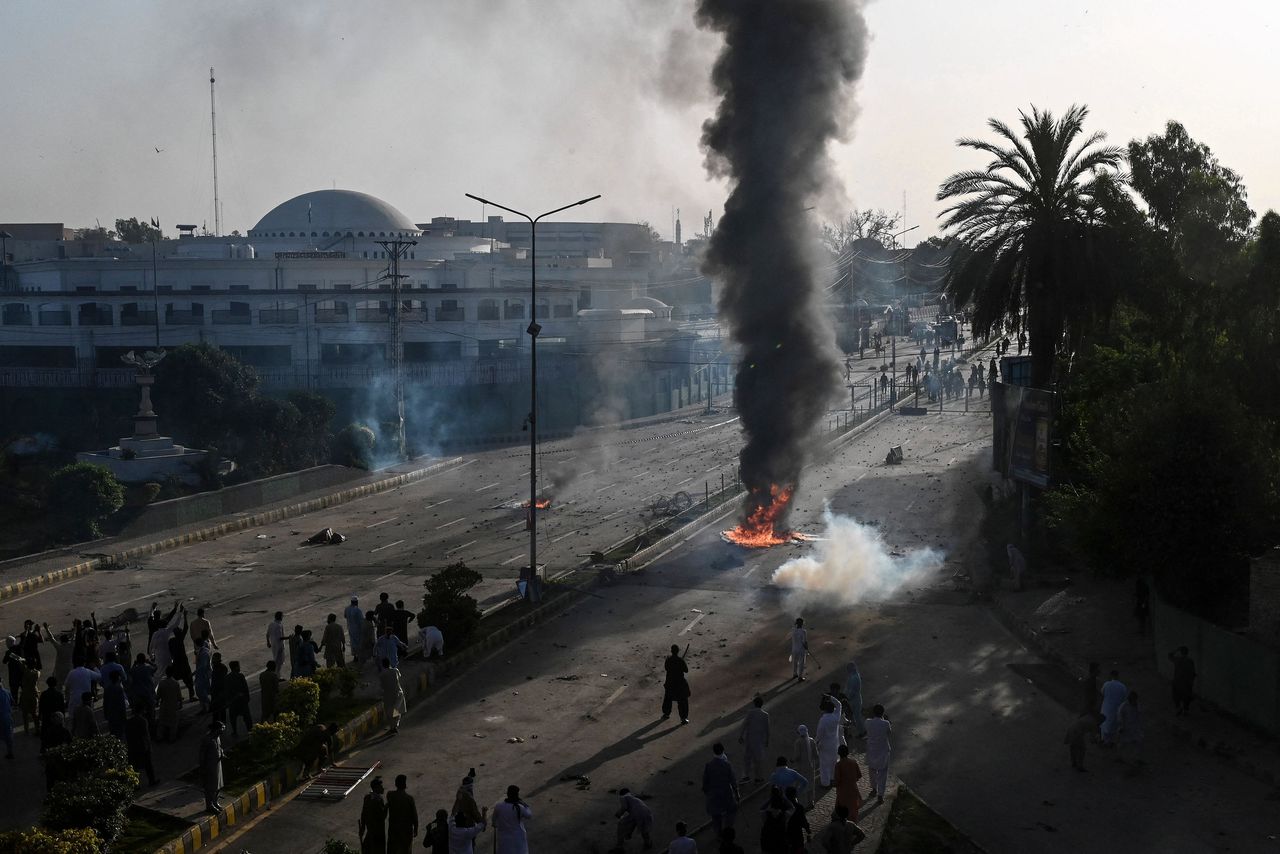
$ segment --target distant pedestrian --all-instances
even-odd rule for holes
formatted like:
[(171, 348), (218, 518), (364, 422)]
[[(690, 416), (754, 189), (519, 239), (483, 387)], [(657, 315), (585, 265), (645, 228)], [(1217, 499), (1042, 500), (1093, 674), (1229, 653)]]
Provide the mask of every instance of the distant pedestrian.
[(1150, 589), (1144, 577), (1140, 575), (1135, 579), (1133, 615), (1138, 625), (1138, 635), (1145, 635), (1150, 615)]
[[(444, 639), (442, 631), (436, 626), (424, 620), (420, 625), (419, 636), (424, 658), (429, 659), (442, 658), (444, 654)], [(425, 608), (422, 613), (425, 614)]]
[(266, 721), (272, 721), (276, 718), (279, 687), (281, 680), (277, 671), (277, 665), (275, 660), (269, 660), (258, 677), (260, 692), (261, 720)]
[(387, 625), (383, 629), (383, 634), (378, 640), (374, 651), (380, 670), (384, 661), (388, 661), (390, 666), (397, 667), (400, 656), (408, 652), (407, 645), (394, 634), (393, 626)]
[(1008, 542), (1006, 549), (1013, 589), (1020, 592), (1024, 587), (1027, 565), (1024, 555), (1016, 545)]
[(449, 815), (448, 811), (442, 809), (437, 811), (433, 820), (426, 826), (423, 839), (423, 847), (435, 854), (450, 854), (450, 837)]
[(865, 834), (859, 826), (850, 819), (847, 807), (839, 804), (835, 809), (835, 815), (831, 823), (819, 836), (820, 850), (832, 854), (852, 854), (855, 846), (865, 839)]
[(229, 665), (229, 673), (227, 677), (227, 703), (230, 721), (230, 725), (233, 735), (237, 734), (237, 723), (242, 721), (247, 735), (254, 725), (250, 710), (250, 689), (246, 676), (242, 673), (239, 661), (232, 661)]
[(702, 781), (702, 790), (705, 800), (707, 813), (718, 836), (722, 834), (724, 829), (733, 827), (740, 798), (737, 786), (737, 778), (721, 743), (714, 743), (713, 748), (713, 758), (704, 765)]
[(313, 638), (311, 630), (304, 630), (301, 635), (298, 651), (298, 664), (295, 670), (296, 676), (303, 678), (310, 678), (314, 676), (318, 667), (318, 647)]
[(360, 653), (360, 660), (362, 665), (375, 657), (376, 644), (380, 637), (380, 633), (374, 612), (369, 610), (365, 616), (365, 626), (361, 636)]
[(207, 638), (201, 638), (197, 643), (195, 654), (195, 665), (193, 677), (196, 696), (199, 700), (202, 713), (207, 713), (209, 708), (210, 694), (210, 686), (212, 675), (212, 647)]
[(176, 741), (179, 729), (183, 699), (180, 685), (169, 669), (157, 687), (157, 739), (169, 742)]
[(802, 805), (799, 794), (794, 787), (788, 787), (783, 791), (792, 809), (787, 825), (787, 842), (789, 854), (804, 854), (807, 848), (811, 831), (811, 827), (806, 814), (806, 808)]
[(862, 695), (862, 676), (854, 660), (847, 663), (847, 673), (845, 687), (845, 698), (848, 703), (848, 716), (858, 738), (863, 738), (866, 734)]
[(225, 755), (221, 743), (221, 735), (225, 728), (221, 722), (213, 721), (208, 726), (208, 730), (201, 740), (198, 763), (204, 792), (206, 813), (219, 814), (221, 807), (218, 794), (223, 785), (222, 761)]
[(370, 785), (370, 792), (365, 795), (358, 821), (358, 836), (361, 854), (386, 854), (387, 849), (386, 830), (387, 807), (384, 798), (384, 785), (381, 777), (374, 777)]
[(65, 699), (61, 691), (58, 687), (58, 679), (52, 676), (46, 679), (46, 689), (41, 693), (38, 706), (38, 711), (41, 721), (41, 751), (42, 756), (49, 746), (49, 729), (54, 716), (65, 713), (67, 707)]
[(791, 661), (793, 665), (793, 677), (800, 681), (805, 681), (804, 671), (808, 652), (808, 640), (803, 618), (796, 618), (791, 635)]
[(214, 650), (219, 649), (212, 625), (206, 617), (204, 608), (197, 608), (196, 613), (196, 619), (192, 620), (190, 624), (190, 635), (197, 643), (203, 638), (207, 637)]
[(1080, 709), (1094, 715), (1100, 703), (1100, 690), (1099, 686), (1100, 670), (1100, 664), (1095, 661), (1089, 661), (1087, 674), (1081, 681), (1080, 686), (1082, 703)]
[(791, 811), (791, 805), (784, 796), (782, 791), (775, 786), (771, 788), (769, 796), (761, 809), (761, 828), (759, 840), (760, 851), (764, 854), (787, 854), (787, 826)]
[(179, 613), (176, 622), (172, 623), (168, 639), (169, 661), (174, 670), (174, 677), (186, 686), (188, 700), (192, 701), (196, 699), (194, 688), (192, 667), (187, 652), (186, 638), (188, 634), (187, 614), (184, 606), (179, 606)]
[(129, 672), (129, 697), (131, 705), (135, 708), (140, 706), (144, 708), (154, 731), (155, 720), (157, 684), (155, 679), (156, 669), (146, 658), (146, 654), (139, 651)]
[(820, 706), (822, 713), (816, 728), (816, 745), (819, 761), (819, 779), (823, 787), (830, 787), (833, 783), (835, 764), (838, 758), (838, 747), (844, 742), (843, 727), (846, 722), (837, 701), (829, 697), (824, 697)]
[(290, 667), (290, 680), (295, 679), (302, 675), (299, 671), (300, 663), (300, 653), (303, 640), (304, 627), (300, 625), (295, 625), (292, 632), (287, 639)]
[(99, 670), (88, 668), (82, 664), (75, 667), (68, 675), (63, 684), (68, 705), (79, 705), (79, 700), (83, 694), (88, 693), (92, 696), (94, 685), (103, 681)]
[(389, 734), (397, 734), (400, 717), (406, 710), (406, 703), (401, 680), (401, 674), (398, 668), (392, 665), (388, 659), (382, 659), (379, 677), (384, 714)]
[(346, 623), (350, 652), (357, 664), (363, 663), (360, 654), (365, 622), (364, 614), (359, 605), (359, 600), (357, 596), (351, 596), (349, 605), (343, 610), (343, 616)]
[(1188, 647), (1181, 646), (1176, 650), (1170, 653), (1168, 657), (1173, 666), (1172, 693), (1176, 716), (1181, 716), (1189, 713), (1191, 702), (1194, 696), (1194, 683), (1197, 675), (1194, 662), (1190, 656)]
[(763, 781), (767, 751), (770, 739), (770, 721), (768, 713), (763, 710), (763, 698), (756, 696), (751, 707), (745, 715), (740, 731), (738, 740), (744, 747), (743, 781), (754, 779), (757, 783)]
[(812, 808), (815, 802), (815, 796), (818, 779), (818, 771), (819, 763), (816, 740), (809, 734), (807, 726), (801, 724), (797, 729), (797, 738), (794, 743), (792, 754), (794, 761), (795, 770), (806, 778), (807, 783), (802, 792), (808, 807)]
[(276, 665), (277, 674), (281, 674), (285, 660), (285, 651), (283, 617), (283, 612), (277, 611), (267, 629), (266, 634), (266, 644)]
[(528, 845), (525, 823), (532, 819), (532, 812), (528, 805), (520, 798), (519, 786), (509, 785), (506, 798), (495, 805), (492, 810), (496, 854), (528, 854)]
[(338, 749), (338, 726), (334, 721), (327, 724), (315, 723), (303, 731), (297, 747), (297, 755), (302, 763), (302, 774), (303, 778), (312, 776), (311, 769), (314, 764), (316, 775), (328, 767)]
[(475, 840), (486, 828), (487, 806), (481, 812), (480, 819), (474, 819), (467, 815), (458, 814), (448, 818), (448, 854), (475, 854)]
[(13, 694), (0, 682), (0, 742), (4, 743), (6, 751), (5, 758), (14, 760), (14, 733), (12, 713), (13, 703)]
[(625, 851), (625, 844), (638, 829), (643, 841), (643, 850), (650, 850), (653, 846), (651, 834), (653, 822), (652, 812), (646, 804), (626, 787), (619, 789), (620, 807), (615, 813), (616, 822), (616, 843), (612, 851), (619, 853)]
[(1098, 728), (1098, 714), (1090, 709), (1086, 709), (1081, 714), (1067, 729), (1064, 735), (1063, 743), (1068, 746), (1071, 766), (1074, 770), (1082, 772), (1086, 770), (1084, 766), (1088, 736)]
[(17, 706), (22, 711), (24, 733), (34, 729), (34, 734), (38, 736), (40, 732), (41, 723), (38, 711), (39, 704), (40, 684), (41, 671), (34, 667), (28, 667), (24, 673), (22, 682), (17, 700)]
[(145, 775), (148, 786), (155, 786), (158, 781), (153, 767), (151, 744), (153, 734), (144, 708), (134, 707), (132, 716), (128, 718), (125, 730), (125, 740), (129, 763), (140, 776)]
[(402, 774), (395, 777), (395, 789), (386, 795), (387, 814), (387, 854), (409, 854), (418, 835), (419, 819), (414, 798), (407, 791), (407, 776)]
[(450, 814), (454, 816), (466, 816), (474, 823), (481, 822), (486, 811), (479, 806), (475, 797), (475, 769), (471, 768), (457, 790)]
[(91, 693), (86, 692), (81, 695), (81, 702), (75, 709), (73, 714), (71, 730), (73, 738), (78, 739), (93, 738), (100, 733), (99, 726), (94, 715)]
[(885, 715), (883, 705), (877, 704), (872, 708), (872, 717), (866, 720), (867, 736), (866, 761), (870, 775), (871, 788), (870, 792), (876, 799), (877, 804), (883, 803), (891, 757), (890, 737), (892, 730), (891, 724)]
[(680, 821), (675, 824), (676, 837), (668, 844), (667, 849), (668, 854), (698, 854), (697, 849), (696, 841), (688, 836), (688, 830), (685, 822)]
[(808, 780), (800, 773), (789, 766), (787, 757), (779, 755), (775, 761), (775, 769), (768, 779), (769, 784), (784, 792), (790, 788), (802, 793), (810, 786)]
[(1117, 734), (1118, 756), (1122, 762), (1133, 761), (1138, 764), (1142, 763), (1142, 747), (1144, 739), (1144, 731), (1142, 719), (1142, 712), (1137, 691), (1130, 691), (1127, 698), (1120, 706), (1117, 713), (1118, 723)]
[(1120, 706), (1128, 696), (1128, 689), (1119, 679), (1119, 672), (1113, 669), (1110, 674), (1110, 678), (1102, 687), (1102, 702), (1100, 710), (1104, 718), (1100, 731), (1102, 743), (1107, 746), (1114, 746), (1116, 733), (1118, 726), (1118, 714)]
[(129, 707), (123, 682), (120, 671), (111, 672), (111, 680), (104, 690), (103, 709), (109, 732), (114, 736), (123, 741), (125, 737), (125, 730)]
[(688, 667), (678, 645), (673, 644), (670, 648), (670, 654), (664, 661), (665, 678), (662, 705), (662, 720), (668, 720), (674, 703), (677, 707), (682, 724), (689, 723), (689, 699), (691, 694), (687, 679)]
[(395, 606), (389, 601), (389, 594), (384, 592), (379, 594), (379, 603), (374, 609), (374, 613), (378, 623), (379, 633), (387, 626), (392, 625), (395, 610)]
[(833, 780), (836, 791), (836, 804), (843, 804), (848, 810), (850, 816), (857, 817), (860, 813), (862, 802), (861, 792), (858, 784), (862, 777), (862, 772), (856, 760), (850, 756), (848, 745), (840, 745), (838, 751), (839, 758), (836, 764)]
[(407, 645), (409, 640), (409, 631), (408, 624), (416, 619), (415, 614), (405, 608), (405, 604), (402, 599), (395, 602), (395, 608), (391, 616), (391, 623), (395, 634), (401, 641)]
[(345, 658), (346, 640), (342, 627), (337, 621), (337, 615), (330, 612), (321, 639), (320, 648), (324, 652), (325, 667), (345, 667)]
[(229, 668), (223, 663), (221, 653), (214, 652), (212, 658), (210, 689), (210, 700), (209, 711), (213, 720), (226, 724), (226, 715), (228, 707), (228, 684)]

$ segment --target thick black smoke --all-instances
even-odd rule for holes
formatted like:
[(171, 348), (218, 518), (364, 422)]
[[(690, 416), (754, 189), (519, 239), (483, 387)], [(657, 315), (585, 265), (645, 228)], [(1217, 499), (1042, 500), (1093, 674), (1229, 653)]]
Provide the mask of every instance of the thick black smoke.
[(740, 455), (742, 478), (749, 491), (748, 512), (770, 502), (770, 485), (795, 486), (805, 462), (807, 442), (841, 376), (828, 321), (822, 314), (823, 282), (813, 261), (815, 236), (806, 208), (838, 186), (827, 153), (828, 143), (841, 137), (852, 111), (852, 85), (862, 73), (867, 37), (859, 2), (847, 0), (699, 0), (698, 26), (721, 33), (725, 44), (712, 70), (712, 85), (721, 98), (715, 117), (704, 124), (702, 140), (710, 173), (730, 179), (731, 192), (710, 242), (704, 271), (721, 282), (720, 308), (743, 352), (737, 373), (736, 404), (748, 440)]

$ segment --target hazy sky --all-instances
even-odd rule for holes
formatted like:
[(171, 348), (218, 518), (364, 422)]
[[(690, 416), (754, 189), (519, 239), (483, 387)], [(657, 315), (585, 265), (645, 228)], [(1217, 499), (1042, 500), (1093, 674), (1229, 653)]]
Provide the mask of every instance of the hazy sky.
[[(419, 222), (437, 214), (478, 218), (480, 207), (461, 196), (468, 191), (535, 212), (599, 192), (605, 197), (577, 217), (650, 222), (668, 236), (672, 208), (680, 207), (686, 236), (699, 230), (706, 210), (720, 207), (724, 187), (706, 179), (698, 142), (701, 123), (714, 107), (705, 81), (717, 41), (692, 29), (690, 0), (432, 0), (428, 2), (6, 3), (0, 6), (0, 106), (0, 221), (61, 221), (75, 227), (132, 216), (212, 225), (208, 67), (218, 68), (218, 157), (225, 229), (247, 230), (274, 205), (297, 194), (336, 185), (381, 196)], [(850, 142), (834, 151), (851, 205), (899, 210), (905, 193), (912, 241), (936, 232), (935, 187), (950, 172), (984, 163), (953, 145), (958, 136), (983, 134), (990, 115), (1013, 121), (1031, 103), (1058, 111), (1077, 101), (1091, 106), (1090, 128), (1105, 130), (1117, 144), (1158, 131), (1173, 117), (1244, 177), (1255, 211), (1280, 206), (1280, 113), (1275, 106), (1280, 77), (1280, 3), (1236, 1), (1213, 4), (1147, 0), (879, 0), (865, 8), (872, 39)]]

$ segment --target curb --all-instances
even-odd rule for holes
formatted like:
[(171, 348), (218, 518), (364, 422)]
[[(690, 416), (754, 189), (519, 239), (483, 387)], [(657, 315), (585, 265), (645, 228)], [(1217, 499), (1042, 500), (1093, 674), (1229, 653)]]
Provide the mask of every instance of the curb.
[(0, 586), (0, 602), (22, 594), (81, 576), (99, 569), (133, 559), (216, 538), (223, 535), (302, 515), (393, 489), (418, 480), (430, 474), (460, 465), (463, 458), (456, 457), (427, 467), (305, 501), (202, 528), (114, 553), (101, 555), (64, 568)]
[[(300, 771), (295, 762), (290, 761), (270, 776), (253, 784), (220, 811), (218, 815), (204, 817), (175, 839), (156, 849), (156, 854), (191, 854), (210, 845), (229, 829), (268, 807), (272, 802), (296, 788)], [(505, 643), (540, 621), (554, 616), (583, 600), (580, 589), (571, 589), (556, 601), (539, 607), (507, 626), (489, 634), (454, 657), (434, 665), (429, 662), (427, 668), (404, 686), (406, 706), (424, 701), (437, 680), (437, 666), (442, 674), (450, 674), (473, 663), (484, 654)], [(381, 701), (375, 700), (373, 705), (339, 728), (338, 737), (341, 752), (349, 751), (380, 732), (385, 723)]]

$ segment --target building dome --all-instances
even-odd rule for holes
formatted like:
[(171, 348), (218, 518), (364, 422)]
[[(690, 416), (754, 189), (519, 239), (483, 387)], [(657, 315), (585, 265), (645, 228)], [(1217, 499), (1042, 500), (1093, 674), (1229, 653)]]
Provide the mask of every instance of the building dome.
[(374, 238), (415, 237), (421, 233), (413, 221), (388, 203), (370, 195), (354, 191), (334, 189), (305, 193), (280, 204), (264, 216), (249, 233), (250, 237), (273, 238), (343, 236)]

